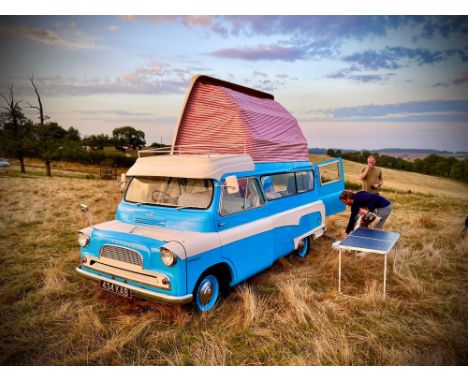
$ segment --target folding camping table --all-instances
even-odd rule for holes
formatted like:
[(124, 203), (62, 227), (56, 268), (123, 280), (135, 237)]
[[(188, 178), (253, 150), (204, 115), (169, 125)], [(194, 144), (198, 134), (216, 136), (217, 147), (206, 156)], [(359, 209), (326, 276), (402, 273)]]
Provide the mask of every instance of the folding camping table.
[(347, 237), (336, 245), (336, 247), (339, 251), (339, 271), (338, 290), (341, 294), (341, 264), (342, 250), (346, 250), (363, 252), (384, 255), (383, 293), (383, 297), (385, 300), (386, 292), (387, 255), (395, 246), (395, 251), (393, 265), (393, 269), (395, 269), (397, 254), (397, 249), (396, 245), (398, 240), (399, 240), (400, 234), (395, 232), (390, 232), (365, 228), (358, 228), (347, 236)]

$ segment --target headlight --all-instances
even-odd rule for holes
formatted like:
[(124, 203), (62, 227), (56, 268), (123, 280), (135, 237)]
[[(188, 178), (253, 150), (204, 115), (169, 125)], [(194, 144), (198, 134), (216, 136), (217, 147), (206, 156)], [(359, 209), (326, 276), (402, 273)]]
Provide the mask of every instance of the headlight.
[(78, 232), (77, 236), (77, 240), (80, 246), (85, 247), (89, 244), (89, 237), (83, 233), (82, 232)]
[(177, 259), (174, 253), (163, 247), (161, 247), (160, 251), (161, 259), (164, 264), (169, 267), (174, 265), (175, 264)]

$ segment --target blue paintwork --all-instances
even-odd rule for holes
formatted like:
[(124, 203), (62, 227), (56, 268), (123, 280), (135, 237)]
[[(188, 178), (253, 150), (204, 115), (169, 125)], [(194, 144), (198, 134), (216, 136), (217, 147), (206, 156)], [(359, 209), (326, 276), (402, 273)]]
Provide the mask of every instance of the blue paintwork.
[[(156, 226), (183, 231), (204, 232), (220, 232), (321, 200), (325, 203), (327, 216), (344, 210), (344, 206), (339, 200), (339, 195), (345, 186), (343, 178), (339, 181), (321, 187), (317, 167), (306, 161), (300, 162), (256, 163), (254, 171), (231, 174), (225, 174), (221, 182), (214, 180), (214, 193), (212, 203), (207, 210), (179, 209), (131, 203), (121, 200), (116, 212), (116, 219), (125, 223), (142, 226)], [(198, 255), (189, 257), (185, 260), (179, 259), (174, 266), (168, 267), (163, 264), (160, 257), (159, 248), (166, 242), (127, 233), (101, 230), (93, 230), (89, 246), (81, 249), (82, 256), (99, 256), (100, 247), (105, 244), (113, 244), (131, 248), (138, 251), (142, 256), (145, 269), (166, 275), (170, 281), (171, 287), (169, 291), (150, 287), (141, 284), (133, 283), (134, 285), (170, 295), (179, 296), (198, 292), (194, 288), (203, 273), (212, 266), (223, 263), (229, 268), (231, 276), (230, 286), (235, 285), (273, 264), (275, 260), (294, 251), (294, 239), (318, 227), (324, 223), (319, 212), (315, 212), (301, 217), (299, 225), (278, 227), (272, 230), (248, 237)], [(314, 174), (314, 189), (295, 195), (269, 201), (265, 199), (265, 206), (227, 216), (220, 216), (218, 211), (221, 195), (221, 184), (226, 176), (235, 175), (239, 178), (246, 176), (255, 176), (261, 185), (260, 176), (301, 170), (312, 170)], [(341, 160), (332, 160), (327, 162), (338, 161), (342, 175), (343, 169)], [(105, 278), (110, 276), (101, 273)]]
[[(341, 212), (345, 211), (345, 206), (339, 199), (340, 194), (344, 188), (344, 171), (342, 161), (341, 159), (330, 159), (332, 160), (325, 161), (318, 164), (314, 165), (315, 172), (315, 184), (319, 187), (317, 187), (317, 198), (323, 201), (325, 205), (326, 211), (326, 216), (328, 216)], [(320, 165), (325, 165), (334, 163), (338, 163), (341, 176), (341, 180), (321, 185), (320, 184), (320, 176), (319, 178)]]

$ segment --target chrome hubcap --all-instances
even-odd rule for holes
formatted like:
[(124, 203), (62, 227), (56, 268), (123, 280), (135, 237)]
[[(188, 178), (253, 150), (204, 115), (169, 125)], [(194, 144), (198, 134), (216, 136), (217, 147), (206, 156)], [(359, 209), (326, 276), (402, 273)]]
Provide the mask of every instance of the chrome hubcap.
[(212, 282), (208, 281), (206, 281), (201, 285), (199, 294), (201, 302), (205, 305), (209, 302), (213, 294), (213, 286)]

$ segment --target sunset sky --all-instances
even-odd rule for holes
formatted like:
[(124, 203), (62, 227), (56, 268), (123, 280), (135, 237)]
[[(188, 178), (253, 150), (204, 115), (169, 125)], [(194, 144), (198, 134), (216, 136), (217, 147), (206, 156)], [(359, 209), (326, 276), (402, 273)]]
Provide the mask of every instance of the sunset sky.
[[(4, 93), (9, 85), (13, 85), (18, 98), (31, 102), (36, 101), (26, 75), (33, 73), (42, 96), (46, 114), (66, 128), (73, 125), (84, 135), (112, 132), (115, 127), (130, 125), (145, 132), (148, 143), (161, 141), (170, 143), (185, 92), (193, 75), (202, 73), (269, 92), (296, 117), (311, 147), (355, 149), (374, 149), (387, 147), (443, 149), (453, 151), (468, 151), (468, 17), (269, 16), (21, 16), (17, 17), (0, 17), (0, 91)], [(31, 110), (25, 109), (31, 118), (35, 117)]]

